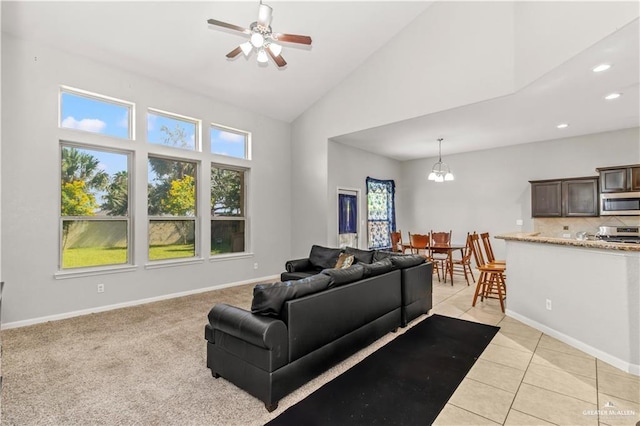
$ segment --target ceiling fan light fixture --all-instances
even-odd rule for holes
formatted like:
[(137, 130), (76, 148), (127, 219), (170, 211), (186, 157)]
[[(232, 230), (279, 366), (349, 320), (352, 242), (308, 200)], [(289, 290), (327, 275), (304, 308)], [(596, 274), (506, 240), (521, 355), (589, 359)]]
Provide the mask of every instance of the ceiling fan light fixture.
[(262, 47), (264, 43), (264, 39), (263, 35), (257, 32), (254, 32), (251, 36), (250, 41), (253, 46), (257, 48), (258, 48)]
[(444, 179), (446, 181), (453, 181), (455, 178), (453, 174), (450, 171), (445, 174)]
[(281, 54), (282, 50), (282, 46), (278, 44), (274, 43), (270, 43), (269, 46), (270, 49), (274, 56), (278, 56)]
[(258, 52), (257, 57), (257, 61), (260, 63), (264, 63), (268, 62), (268, 56), (264, 49), (260, 49)]
[(240, 47), (242, 51), (245, 56), (249, 56), (253, 49), (253, 44), (252, 46), (251, 42), (247, 41), (247, 42), (241, 44)]

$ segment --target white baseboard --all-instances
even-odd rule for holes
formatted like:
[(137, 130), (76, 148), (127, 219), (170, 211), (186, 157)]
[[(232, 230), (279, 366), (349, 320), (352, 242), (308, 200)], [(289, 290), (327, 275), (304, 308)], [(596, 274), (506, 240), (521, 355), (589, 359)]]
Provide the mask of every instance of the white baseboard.
[(91, 314), (108, 311), (121, 308), (134, 306), (175, 298), (226, 288), (264, 281), (280, 279), (279, 275), (269, 276), (219, 285), (191, 290), (182, 292), (163, 295), (120, 303), (58, 314), (2, 324), (2, 329), (7, 329), (23, 327), (47, 322), (65, 319)]
[(616, 357), (601, 350), (588, 345), (583, 342), (549, 327), (507, 309), (505, 314), (544, 333), (588, 354), (633, 375), (640, 376), (640, 365), (631, 363)]

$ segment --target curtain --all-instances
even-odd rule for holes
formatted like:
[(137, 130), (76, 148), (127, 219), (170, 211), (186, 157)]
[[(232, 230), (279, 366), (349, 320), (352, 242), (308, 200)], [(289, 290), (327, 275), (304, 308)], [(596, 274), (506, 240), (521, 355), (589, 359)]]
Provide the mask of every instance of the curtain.
[(368, 239), (368, 245), (370, 249), (382, 249), (391, 247), (390, 233), (396, 230), (395, 218), (395, 182), (392, 180), (382, 180), (366, 177), (367, 191)]
[(339, 234), (357, 233), (357, 198), (355, 195), (339, 194)]

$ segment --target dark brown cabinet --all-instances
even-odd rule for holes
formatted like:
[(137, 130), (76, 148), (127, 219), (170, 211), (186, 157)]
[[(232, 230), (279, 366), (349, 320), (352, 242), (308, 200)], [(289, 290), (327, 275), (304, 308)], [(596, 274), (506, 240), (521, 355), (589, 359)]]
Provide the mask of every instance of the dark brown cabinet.
[(600, 189), (602, 193), (621, 192), (640, 191), (640, 165), (631, 165), (627, 166), (620, 166), (600, 168), (596, 169), (600, 175)]
[(535, 181), (530, 181), (531, 185), (531, 193), (532, 217), (588, 217), (599, 216), (598, 191), (598, 177), (586, 177), (584, 178), (578, 178), (551, 180)]

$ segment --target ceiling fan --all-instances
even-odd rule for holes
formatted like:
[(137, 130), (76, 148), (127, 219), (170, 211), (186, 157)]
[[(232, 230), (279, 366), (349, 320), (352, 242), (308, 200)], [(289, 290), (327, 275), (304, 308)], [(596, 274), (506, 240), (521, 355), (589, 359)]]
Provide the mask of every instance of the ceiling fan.
[(269, 57), (280, 67), (284, 67), (287, 63), (281, 55), (282, 47), (278, 42), (294, 43), (307, 45), (311, 45), (311, 37), (302, 35), (279, 33), (273, 33), (270, 25), (272, 17), (272, 8), (261, 1), (259, 6), (258, 17), (257, 21), (252, 23), (248, 29), (246, 28), (213, 19), (206, 21), (210, 24), (237, 31), (250, 36), (250, 40), (242, 44), (228, 53), (226, 57), (231, 59), (236, 57), (242, 52), (246, 57), (255, 49), (257, 52), (257, 61), (260, 63), (267, 63)]

